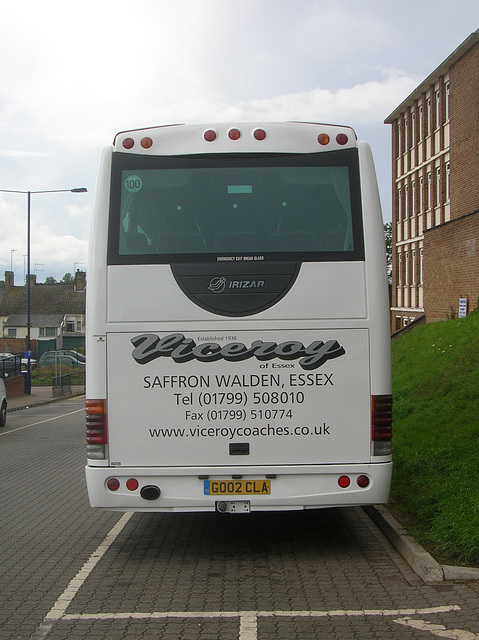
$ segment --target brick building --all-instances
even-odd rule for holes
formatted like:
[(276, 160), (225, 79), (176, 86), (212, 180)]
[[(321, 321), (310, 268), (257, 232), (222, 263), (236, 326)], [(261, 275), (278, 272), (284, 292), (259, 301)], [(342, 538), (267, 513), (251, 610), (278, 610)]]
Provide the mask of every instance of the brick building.
[(479, 29), (471, 35), (386, 118), (385, 123), (392, 125), (392, 162), (393, 172), (392, 215), (392, 290), (391, 329), (395, 331), (425, 314), (427, 321), (443, 320), (459, 313), (459, 299), (467, 300), (468, 312), (478, 307), (479, 289)]

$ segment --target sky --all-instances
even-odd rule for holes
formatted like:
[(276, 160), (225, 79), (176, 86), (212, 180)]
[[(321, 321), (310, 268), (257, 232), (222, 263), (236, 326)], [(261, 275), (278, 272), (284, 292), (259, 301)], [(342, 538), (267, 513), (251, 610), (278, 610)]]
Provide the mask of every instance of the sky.
[[(0, 0), (0, 190), (41, 191), (87, 187), (88, 193), (31, 194), (31, 273), (36, 273), (38, 282), (86, 268), (89, 232), (98, 166), (103, 147), (110, 146), (117, 131), (164, 124), (301, 120), (352, 125), (360, 139), (372, 144), (385, 222), (391, 221), (391, 181), (390, 128), (383, 120), (471, 33), (479, 28), (479, 3), (475, 0), (233, 0), (41, 0)], [(6, 270), (14, 269), (16, 285), (23, 283), (26, 271), (27, 219), (27, 194), (0, 193), (0, 281)]]

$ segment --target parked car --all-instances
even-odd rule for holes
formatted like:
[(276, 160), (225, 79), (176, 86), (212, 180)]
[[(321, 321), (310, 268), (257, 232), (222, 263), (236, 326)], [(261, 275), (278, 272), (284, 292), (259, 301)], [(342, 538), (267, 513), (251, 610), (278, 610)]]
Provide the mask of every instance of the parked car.
[(81, 362), (86, 362), (86, 357), (85, 355), (74, 350), (71, 350), (64, 349), (60, 350), (62, 354), (66, 355), (70, 355), (72, 356)]
[(56, 352), (54, 351), (50, 351), (45, 353), (40, 357), (39, 362), (39, 367), (46, 366), (52, 366), (56, 365), (67, 366), (75, 367), (80, 366), (80, 367), (85, 366), (85, 362), (80, 360), (72, 355), (60, 351)]
[(7, 408), (7, 403), (5, 386), (3, 378), (0, 377), (0, 428), (6, 426)]

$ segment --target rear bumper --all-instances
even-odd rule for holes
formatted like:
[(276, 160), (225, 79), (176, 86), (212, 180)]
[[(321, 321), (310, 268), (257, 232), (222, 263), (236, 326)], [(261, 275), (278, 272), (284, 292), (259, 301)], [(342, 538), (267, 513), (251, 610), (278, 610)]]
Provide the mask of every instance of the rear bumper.
[[(234, 468), (234, 478), (240, 477), (244, 480), (257, 480), (270, 479), (271, 491), (270, 495), (205, 495), (204, 484), (205, 479), (232, 481), (232, 468), (185, 468), (127, 468), (86, 466), (86, 476), (89, 498), (91, 506), (120, 511), (191, 512), (198, 511), (216, 511), (218, 501), (248, 501), (251, 511), (291, 510), (340, 506), (383, 504), (388, 501), (392, 470), (392, 462), (383, 462), (374, 464), (258, 467)], [(160, 488), (160, 496), (153, 500), (143, 499), (140, 491), (146, 486)], [(111, 492), (105, 483), (112, 477), (119, 480), (119, 489)], [(125, 484), (130, 477), (138, 480), (138, 488), (131, 492)], [(338, 485), (339, 476), (348, 476), (351, 484), (344, 489)], [(365, 488), (357, 486), (358, 476), (367, 476), (370, 484)]]

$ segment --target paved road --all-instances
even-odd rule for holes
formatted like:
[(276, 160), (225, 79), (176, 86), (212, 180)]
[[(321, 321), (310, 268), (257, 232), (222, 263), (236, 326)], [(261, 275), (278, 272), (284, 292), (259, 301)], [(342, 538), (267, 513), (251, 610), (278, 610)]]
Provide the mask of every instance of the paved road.
[(1, 541), (0, 638), (11, 640), (120, 640), (250, 640), (412, 638), (479, 639), (479, 583), (456, 583), (424, 584), (395, 552), (361, 509), (325, 510), (310, 512), (236, 515), (204, 514), (118, 514), (92, 510), (88, 505), (83, 473), (84, 457), (84, 430), (83, 397), (9, 413), (7, 429), (0, 431)]

